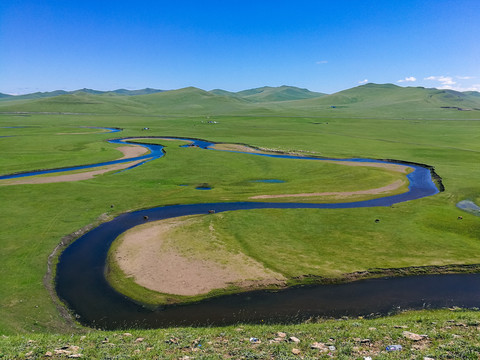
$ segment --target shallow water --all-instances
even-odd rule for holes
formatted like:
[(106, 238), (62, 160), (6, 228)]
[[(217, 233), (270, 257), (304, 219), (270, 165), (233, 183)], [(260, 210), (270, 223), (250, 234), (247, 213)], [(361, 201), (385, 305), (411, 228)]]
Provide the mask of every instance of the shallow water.
[(479, 206), (472, 201), (468, 200), (461, 200), (463, 201), (458, 202), (456, 206), (462, 210), (463, 210), (477, 216), (480, 216), (480, 206)]

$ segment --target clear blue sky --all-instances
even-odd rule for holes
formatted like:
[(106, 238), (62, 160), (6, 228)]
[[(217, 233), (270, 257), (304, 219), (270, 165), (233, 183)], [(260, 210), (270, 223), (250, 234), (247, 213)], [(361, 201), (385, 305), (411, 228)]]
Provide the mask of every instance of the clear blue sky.
[(111, 0), (1, 0), (0, 5), (0, 92), (15, 94), (61, 89), (72, 90), (84, 87), (105, 90), (121, 88), (136, 89), (148, 87), (167, 89), (195, 86), (207, 90), (218, 88), (233, 91), (262, 86), (291, 85), (329, 93), (356, 86), (363, 82), (392, 83), (403, 86), (445, 87), (461, 90), (480, 90), (480, 0), (322, 0), (302, 1), (261, 0), (133, 1)]

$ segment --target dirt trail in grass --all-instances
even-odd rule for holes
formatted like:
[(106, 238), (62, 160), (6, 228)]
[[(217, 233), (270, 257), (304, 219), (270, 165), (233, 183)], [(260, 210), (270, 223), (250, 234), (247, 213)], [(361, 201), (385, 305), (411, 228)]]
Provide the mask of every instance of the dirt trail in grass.
[(198, 253), (189, 256), (178, 250), (167, 241), (172, 231), (188, 222), (188, 219), (171, 219), (151, 223), (137, 227), (125, 233), (120, 240), (121, 244), (115, 250), (113, 258), (126, 275), (134, 278), (136, 283), (149, 289), (168, 294), (187, 295), (195, 295), (204, 294), (214, 289), (225, 288), (232, 284), (243, 288), (263, 287), (270, 284), (285, 285), (285, 279), (282, 275), (269, 270), (259, 263), (245, 255), (240, 253), (229, 253), (225, 256), (226, 250), (213, 249), (208, 255), (208, 259), (200, 259)]
[[(33, 184), (55, 183), (62, 182), (70, 182), (91, 179), (98, 175), (108, 172), (121, 170), (145, 161), (145, 159), (119, 164), (109, 165), (89, 171), (79, 173), (48, 176), (21, 178), (9, 179), (0, 181), (0, 185), (10, 185)], [(120, 159), (136, 158), (135, 157), (141, 156), (149, 151), (149, 150), (141, 146), (125, 146), (116, 148), (125, 155)]]

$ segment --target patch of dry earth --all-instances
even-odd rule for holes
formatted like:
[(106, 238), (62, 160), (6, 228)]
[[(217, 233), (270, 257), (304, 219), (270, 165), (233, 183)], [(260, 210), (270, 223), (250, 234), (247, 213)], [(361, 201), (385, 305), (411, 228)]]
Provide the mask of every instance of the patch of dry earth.
[(337, 198), (343, 198), (356, 195), (361, 195), (374, 194), (372, 195), (381, 194), (395, 190), (404, 185), (404, 181), (398, 180), (390, 184), (379, 188), (373, 189), (355, 191), (343, 192), (334, 192), (312, 193), (286, 194), (268, 195), (260, 195), (249, 197), (249, 199), (265, 199), (280, 198), (303, 197), (328, 196), (334, 196)]
[(68, 182), (77, 181), (91, 179), (98, 175), (108, 172), (121, 170), (131, 166), (133, 166), (145, 160), (136, 161), (112, 165), (108, 165), (99, 169), (91, 171), (79, 173), (72, 174), (68, 174), (52, 176), (30, 177), (12, 179), (8, 179), (0, 181), (0, 185), (9, 185), (32, 184), (40, 184), (49, 183)]
[(205, 294), (212, 290), (223, 288), (233, 285), (248, 288), (263, 286), (271, 284), (284, 285), (286, 280), (282, 275), (267, 269), (261, 264), (243, 254), (235, 253), (226, 253), (226, 250), (219, 250), (218, 256), (213, 256), (209, 253), (208, 259), (201, 259), (196, 256), (189, 256), (172, 246), (169, 238), (174, 230), (186, 223), (188, 219), (181, 218), (158, 221), (136, 227), (128, 231), (118, 240), (122, 242), (117, 248), (113, 257), (119, 266), (127, 276), (133, 277), (136, 283), (149, 289), (163, 293), (182, 295), (194, 295)]

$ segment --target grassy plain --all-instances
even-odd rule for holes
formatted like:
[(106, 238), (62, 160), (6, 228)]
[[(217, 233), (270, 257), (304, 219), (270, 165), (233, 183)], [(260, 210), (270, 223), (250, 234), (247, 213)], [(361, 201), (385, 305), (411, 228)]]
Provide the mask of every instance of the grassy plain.
[[(227, 143), (243, 143), (259, 147), (285, 151), (306, 151), (329, 157), (361, 157), (397, 159), (434, 165), (447, 190), (439, 195), (386, 208), (339, 210), (264, 210), (220, 214), (203, 218), (178, 234), (179, 240), (192, 232), (204, 233), (211, 221), (230, 247), (241, 251), (290, 277), (309, 274), (333, 277), (373, 267), (400, 267), (414, 265), (480, 263), (480, 219), (455, 208), (457, 202), (466, 198), (480, 204), (480, 122), (476, 113), (439, 109), (423, 113), (396, 106), (390, 116), (370, 110), (353, 114), (352, 108), (329, 109), (327, 105), (310, 110), (308, 105), (319, 100), (309, 99), (297, 110), (282, 110), (286, 103), (276, 105), (276, 110), (257, 110), (255, 116), (241, 114), (236, 116), (214, 115), (206, 111), (195, 117), (195, 109), (172, 115), (154, 116), (154, 110), (148, 110), (151, 116), (129, 113), (124, 109), (137, 108), (123, 100), (116, 115), (111, 115), (113, 106), (105, 107), (105, 115), (97, 114), (103, 105), (80, 105), (92, 115), (56, 114), (0, 114), (0, 126), (29, 126), (24, 128), (0, 128), (0, 141), (0, 174), (31, 170), (93, 163), (115, 159), (121, 156), (114, 146), (103, 141), (109, 138), (146, 135), (192, 137)], [(0, 258), (0, 334), (74, 332), (61, 318), (42, 282), (48, 257), (62, 237), (96, 220), (103, 214), (114, 216), (126, 211), (161, 205), (200, 202), (245, 200), (252, 194), (313, 190), (351, 187), (370, 188), (389, 183), (395, 175), (362, 169), (320, 165), (316, 169), (306, 165), (248, 155), (178, 148), (172, 144), (167, 150), (167, 156), (127, 172), (103, 175), (91, 180), (69, 183), (9, 186), (0, 186), (1, 209)], [(451, 344), (453, 329), (442, 330), (431, 323), (437, 321), (443, 327), (448, 319), (473, 318), (478, 313), (433, 312), (379, 320), (377, 325), (359, 320), (358, 334), (353, 322), (331, 322), (326, 329), (319, 325), (296, 325), (287, 331), (293, 334), (336, 331), (331, 337), (363, 336), (369, 327), (397, 321), (420, 325), (419, 333), (429, 331), (437, 350), (411, 353), (436, 356), (441, 350), (457, 356), (464, 350), (479, 354), (469, 334)], [(237, 339), (282, 331), (281, 326), (271, 328), (248, 326), (248, 334), (237, 337), (229, 351), (234, 358), (250, 354), (290, 354), (290, 344), (284, 343), (275, 348), (251, 347)], [(183, 337), (205, 337), (212, 341), (222, 332), (236, 334), (233, 328), (166, 330), (151, 332), (155, 350), (165, 351), (164, 339), (177, 331)], [(7, 342), (14, 347), (1, 346), (5, 358), (17, 357), (29, 351), (26, 338), (11, 336)], [(70, 341), (63, 337), (50, 338), (46, 335), (36, 335), (37, 350), (42, 352)], [(89, 351), (106, 351), (98, 340), (105, 336), (113, 338), (113, 333), (92, 332), (85, 347)], [(98, 133), (96, 129), (80, 129), (90, 134), (56, 135), (68, 132), (77, 133), (80, 126), (124, 127), (121, 134)], [(355, 342), (346, 341), (344, 345), (335, 344), (343, 356), (359, 355)], [(282, 184), (249, 183), (249, 180), (280, 178), (288, 181)], [(398, 333), (387, 326), (382, 337), (389, 336), (385, 341), (396, 341)], [(193, 188), (202, 182), (213, 185), (212, 191), (198, 191)], [(41, 103), (41, 110), (30, 104), (34, 111), (53, 109)], [(201, 251), (204, 244), (196, 242), (193, 249)], [(146, 357), (146, 349), (140, 347), (140, 357)], [(171, 356), (177, 356), (183, 350), (175, 348)], [(387, 257), (388, 251), (395, 251), (396, 258)], [(307, 345), (301, 350), (312, 357)], [(293, 256), (303, 261), (285, 261)], [(142, 100), (147, 110), (150, 99)], [(339, 176), (332, 181), (332, 171)], [(212, 356), (211, 349), (203, 357)], [(368, 184), (358, 183), (360, 177)]]

